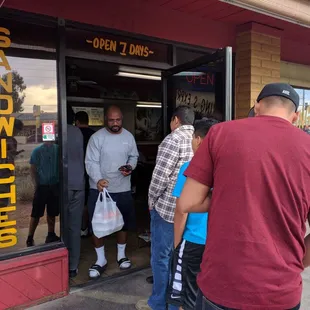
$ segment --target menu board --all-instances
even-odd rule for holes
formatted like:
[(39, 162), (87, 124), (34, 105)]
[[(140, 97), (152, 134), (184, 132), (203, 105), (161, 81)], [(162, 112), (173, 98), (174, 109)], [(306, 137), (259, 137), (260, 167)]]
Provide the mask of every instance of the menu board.
[(84, 111), (88, 114), (89, 118), (89, 126), (104, 126), (104, 108), (90, 107), (73, 107), (74, 112), (76, 113), (80, 111)]
[(203, 115), (211, 115), (214, 113), (215, 107), (215, 93), (213, 92), (199, 92), (188, 90), (177, 89), (176, 92), (176, 106), (183, 105), (187, 105), (192, 108), (195, 112), (201, 113)]
[(203, 67), (196, 68), (190, 71), (185, 71), (177, 74), (173, 76), (172, 84), (169, 89), (172, 89), (173, 99), (176, 106), (183, 105), (191, 107), (195, 112), (195, 118), (199, 119), (203, 117), (213, 117), (215, 113), (216, 107), (216, 93), (215, 89), (216, 83), (216, 76), (214, 71), (213, 73), (213, 68)]

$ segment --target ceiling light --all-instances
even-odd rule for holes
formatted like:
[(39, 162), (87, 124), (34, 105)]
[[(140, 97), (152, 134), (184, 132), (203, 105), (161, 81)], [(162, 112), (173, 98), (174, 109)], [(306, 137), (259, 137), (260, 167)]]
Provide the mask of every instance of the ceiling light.
[(157, 80), (161, 80), (161, 78), (160, 76), (150, 75), (141, 74), (126, 72), (120, 72), (115, 75), (117, 76), (123, 77), (136, 78), (140, 79)]
[(206, 73), (202, 72), (190, 72), (192, 71), (188, 72), (185, 71), (178, 73), (173, 76), (199, 76), (206, 75)]
[(97, 82), (88, 80), (78, 80), (77, 83), (81, 85), (98, 85)]
[[(279, 19), (296, 24), (297, 24), (304, 27), (310, 28), (310, 23), (306, 23), (298, 20), (298, 18), (293, 18), (287, 15), (281, 14), (271, 11), (258, 4), (262, 1), (258, 1), (254, 4), (250, 3), (246, 3), (250, 0), (219, 0), (222, 2), (241, 7), (242, 8), (262, 14), (275, 18)], [(251, 2), (253, 2), (253, 1), (249, 1)]]
[(135, 106), (140, 107), (155, 108), (160, 108), (162, 107), (162, 103), (161, 102), (141, 101), (137, 101), (137, 105)]
[(133, 67), (120, 65), (118, 68), (118, 71), (121, 72), (126, 72), (140, 74), (156, 76), (161, 76), (161, 71), (159, 70), (150, 69), (138, 67)]
[(160, 105), (161, 107), (161, 102), (157, 102), (145, 101), (137, 101), (137, 104), (144, 105)]
[(144, 104), (146, 105), (142, 104), (137, 104), (136, 107), (151, 108), (161, 108), (161, 105), (148, 105)]

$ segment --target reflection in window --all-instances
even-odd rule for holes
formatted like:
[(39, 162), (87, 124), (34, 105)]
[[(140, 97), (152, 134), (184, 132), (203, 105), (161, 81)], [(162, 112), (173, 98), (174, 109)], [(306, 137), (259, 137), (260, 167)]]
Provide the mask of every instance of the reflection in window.
[(157, 106), (153, 105), (148, 106), (138, 105), (135, 110), (136, 114), (135, 137), (136, 141), (141, 142), (160, 142), (162, 138), (162, 119), (161, 102)]
[[(58, 196), (59, 190), (50, 191), (48, 187), (57, 186), (58, 182), (58, 170), (59, 166), (58, 145), (54, 142), (43, 142), (42, 131), (42, 123), (53, 123), (57, 135), (57, 96), (56, 73), (56, 60), (50, 60), (15, 57), (7, 57), (11, 71), (6, 71), (5, 67), (0, 67), (0, 77), (5, 81), (9, 78), (8, 74), (12, 72), (12, 85), (13, 113), (6, 116), (15, 118), (14, 137), (6, 137), (13, 146), (10, 160), (16, 168), (11, 175), (15, 175), (16, 195), (16, 210), (12, 212), (7, 212), (8, 221), (16, 220), (17, 238), (17, 244), (13, 247), (5, 244), (2, 234), (0, 245), (0, 253), (16, 250), (29, 246), (42, 244), (51, 240), (51, 234), (48, 234), (45, 204), (42, 197), (42, 186), (36, 191), (39, 185), (45, 185), (46, 196), (50, 198), (54, 205), (58, 206)], [(33, 238), (35, 243), (27, 242), (28, 234), (32, 235), (34, 227), (39, 217), (40, 219)], [(0, 208), (6, 205), (13, 205), (6, 199), (0, 199)], [(32, 222), (32, 227), (29, 234), (29, 224), (31, 216), (35, 216), (36, 220)], [(8, 104), (2, 100), (1, 109), (5, 110)], [(50, 232), (53, 225), (51, 218), (48, 218)], [(59, 231), (58, 217), (56, 217), (56, 232)], [(0, 86), (0, 93), (5, 94), (6, 90)], [(5, 135), (5, 131), (2, 127), (1, 136)], [(1, 188), (1, 194), (8, 189)], [(44, 210), (44, 216), (40, 218)], [(43, 175), (45, 179), (41, 180)], [(51, 208), (54, 206), (46, 206)]]
[(300, 102), (298, 111), (300, 112), (300, 116), (297, 125), (298, 127), (308, 131), (310, 132), (309, 128), (310, 124), (310, 106), (309, 108), (310, 102), (310, 90), (308, 89), (299, 88), (295, 88), (300, 97)]
[(224, 102), (223, 93), (224, 82), (223, 78), (221, 60), (216, 65), (212, 63), (203, 65), (194, 69), (174, 74), (168, 81), (168, 98), (177, 106), (182, 105), (186, 105), (195, 110), (195, 119), (200, 119), (204, 117), (214, 118), (220, 121), (224, 121)]

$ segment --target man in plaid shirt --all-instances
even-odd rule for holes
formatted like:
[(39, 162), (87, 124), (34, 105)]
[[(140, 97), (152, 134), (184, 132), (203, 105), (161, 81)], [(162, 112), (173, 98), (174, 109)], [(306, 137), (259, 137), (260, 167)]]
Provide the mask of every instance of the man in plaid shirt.
[(166, 310), (166, 291), (168, 284), (170, 273), (170, 261), (173, 248), (174, 235), (173, 234), (174, 227), (173, 226), (174, 214), (176, 203), (176, 198), (171, 195), (174, 188), (180, 168), (185, 162), (190, 161), (193, 156), (191, 142), (194, 129), (193, 126), (195, 115), (193, 110), (186, 106), (178, 106), (174, 112), (171, 120), (170, 127), (172, 132), (163, 140), (158, 149), (156, 164), (149, 189), (149, 193), (148, 200), (151, 217), (151, 231), (152, 235), (151, 252), (151, 262), (154, 281), (153, 286), (152, 294), (148, 301), (148, 305), (142, 301), (138, 302), (137, 309), (141, 309)]

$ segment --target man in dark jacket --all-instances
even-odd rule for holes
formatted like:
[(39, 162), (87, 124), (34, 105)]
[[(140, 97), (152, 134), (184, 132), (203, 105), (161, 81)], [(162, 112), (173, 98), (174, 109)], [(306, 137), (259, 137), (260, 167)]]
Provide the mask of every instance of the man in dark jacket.
[[(84, 154), (86, 154), (86, 149), (90, 138), (95, 131), (93, 129), (89, 128), (89, 117), (86, 111), (80, 111), (75, 114), (75, 125), (80, 128), (81, 131), (83, 135), (84, 143)], [(89, 235), (88, 226), (88, 212), (87, 205), (89, 189), (89, 178), (87, 174), (85, 168), (85, 200), (83, 216), (81, 233), (81, 237), (86, 237)]]
[(81, 245), (80, 234), (80, 230), (81, 230), (85, 191), (84, 168), (83, 136), (80, 130), (75, 126), (73, 126), (74, 120), (74, 113), (72, 107), (68, 105), (67, 111), (68, 157), (68, 205), (65, 211), (67, 212), (66, 216), (67, 226), (66, 224), (67, 233), (64, 240), (69, 252), (69, 269), (71, 278), (77, 275), (80, 256), (80, 249)]

